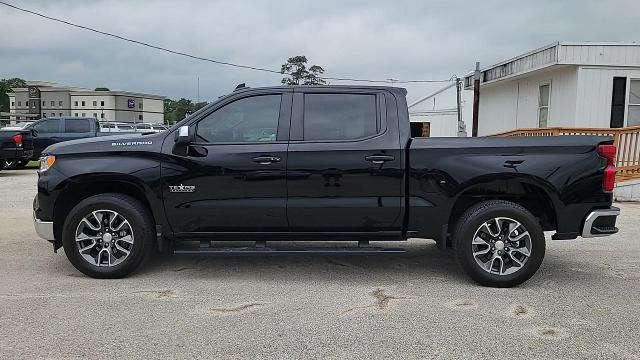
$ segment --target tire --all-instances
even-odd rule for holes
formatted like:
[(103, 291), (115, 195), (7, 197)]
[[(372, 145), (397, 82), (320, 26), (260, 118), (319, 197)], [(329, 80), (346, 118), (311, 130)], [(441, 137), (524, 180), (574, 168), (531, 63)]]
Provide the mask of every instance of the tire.
[[(154, 221), (148, 209), (135, 199), (126, 195), (115, 193), (108, 193), (93, 196), (83, 200), (72, 209), (67, 216), (63, 226), (62, 241), (66, 256), (76, 269), (89, 276), (95, 278), (111, 279), (125, 277), (139, 267), (154, 247), (155, 239), (154, 231), (155, 227)], [(76, 240), (77, 236), (86, 240)], [(88, 249), (81, 253), (81, 248)], [(109, 226), (116, 228), (111, 230)]]
[[(483, 286), (498, 287), (511, 287), (521, 284), (533, 276), (540, 266), (543, 260), (545, 252), (545, 240), (542, 228), (537, 219), (525, 208), (515, 203), (499, 200), (493, 200), (479, 203), (470, 208), (462, 215), (457, 224), (454, 232), (453, 243), (457, 260), (465, 272), (475, 281)], [(525, 256), (528, 251), (529, 255)]]

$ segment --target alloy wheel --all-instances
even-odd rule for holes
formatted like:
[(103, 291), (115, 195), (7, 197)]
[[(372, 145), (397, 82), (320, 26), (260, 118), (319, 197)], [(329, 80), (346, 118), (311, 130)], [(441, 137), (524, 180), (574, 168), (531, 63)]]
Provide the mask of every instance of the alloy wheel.
[(525, 227), (519, 222), (513, 219), (505, 217), (497, 217), (484, 222), (475, 232), (472, 243), (472, 250), (475, 261), (486, 272), (499, 275), (510, 275), (522, 269), (526, 263), (530, 256), (532, 248), (531, 236)]
[(78, 251), (84, 260), (95, 266), (115, 266), (123, 262), (130, 254), (134, 245), (134, 237), (133, 230), (130, 223), (123, 215), (111, 210), (96, 210), (87, 215), (80, 220), (75, 233), (75, 239)]

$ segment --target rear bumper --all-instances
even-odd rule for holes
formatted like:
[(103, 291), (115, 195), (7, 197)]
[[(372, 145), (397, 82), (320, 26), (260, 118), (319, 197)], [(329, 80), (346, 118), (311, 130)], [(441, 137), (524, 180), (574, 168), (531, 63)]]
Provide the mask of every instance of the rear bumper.
[(0, 150), (0, 158), (3, 159), (13, 160), (14, 159), (22, 160), (31, 159), (33, 156), (33, 149), (17, 148), (8, 148)]
[(620, 213), (619, 207), (611, 207), (610, 208), (593, 210), (586, 216), (582, 230), (581, 235), (584, 238), (598, 237), (611, 235), (617, 233), (618, 229), (615, 225), (617, 217)]

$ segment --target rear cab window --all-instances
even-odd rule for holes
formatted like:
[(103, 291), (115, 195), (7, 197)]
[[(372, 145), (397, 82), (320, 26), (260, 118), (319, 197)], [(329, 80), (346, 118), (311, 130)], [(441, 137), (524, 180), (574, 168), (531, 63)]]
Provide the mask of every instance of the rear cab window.
[(89, 133), (91, 130), (90, 119), (65, 119), (64, 124), (64, 133)]
[(40, 133), (59, 133), (60, 131), (60, 119), (49, 119), (36, 123), (31, 127)]

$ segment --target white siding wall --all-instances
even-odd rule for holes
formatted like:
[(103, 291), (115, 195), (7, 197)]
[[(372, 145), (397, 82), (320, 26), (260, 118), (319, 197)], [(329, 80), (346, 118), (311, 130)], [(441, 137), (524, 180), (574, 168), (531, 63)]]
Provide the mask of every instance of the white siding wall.
[(602, 44), (598, 45), (582, 44), (573, 45), (561, 44), (558, 54), (558, 63), (563, 64), (590, 65), (625, 66), (640, 66), (640, 44), (630, 45), (608, 45)]
[(565, 126), (574, 126), (576, 97), (577, 71), (575, 66), (565, 66), (556, 69), (531, 73), (526, 76), (498, 82), (481, 88), (479, 115), (479, 136), (489, 135), (518, 128), (538, 128), (538, 109), (539, 85), (551, 82), (551, 88), (548, 127)]
[[(640, 69), (599, 67), (592, 67), (579, 67), (578, 72), (578, 82), (576, 112), (576, 126), (583, 127), (603, 127), (607, 128), (610, 126), (612, 93), (613, 89), (613, 77), (626, 77), (630, 79), (640, 79)], [(628, 96), (629, 80), (627, 83), (627, 99), (624, 103), (628, 104)], [(625, 110), (625, 125), (626, 123), (626, 109)]]

